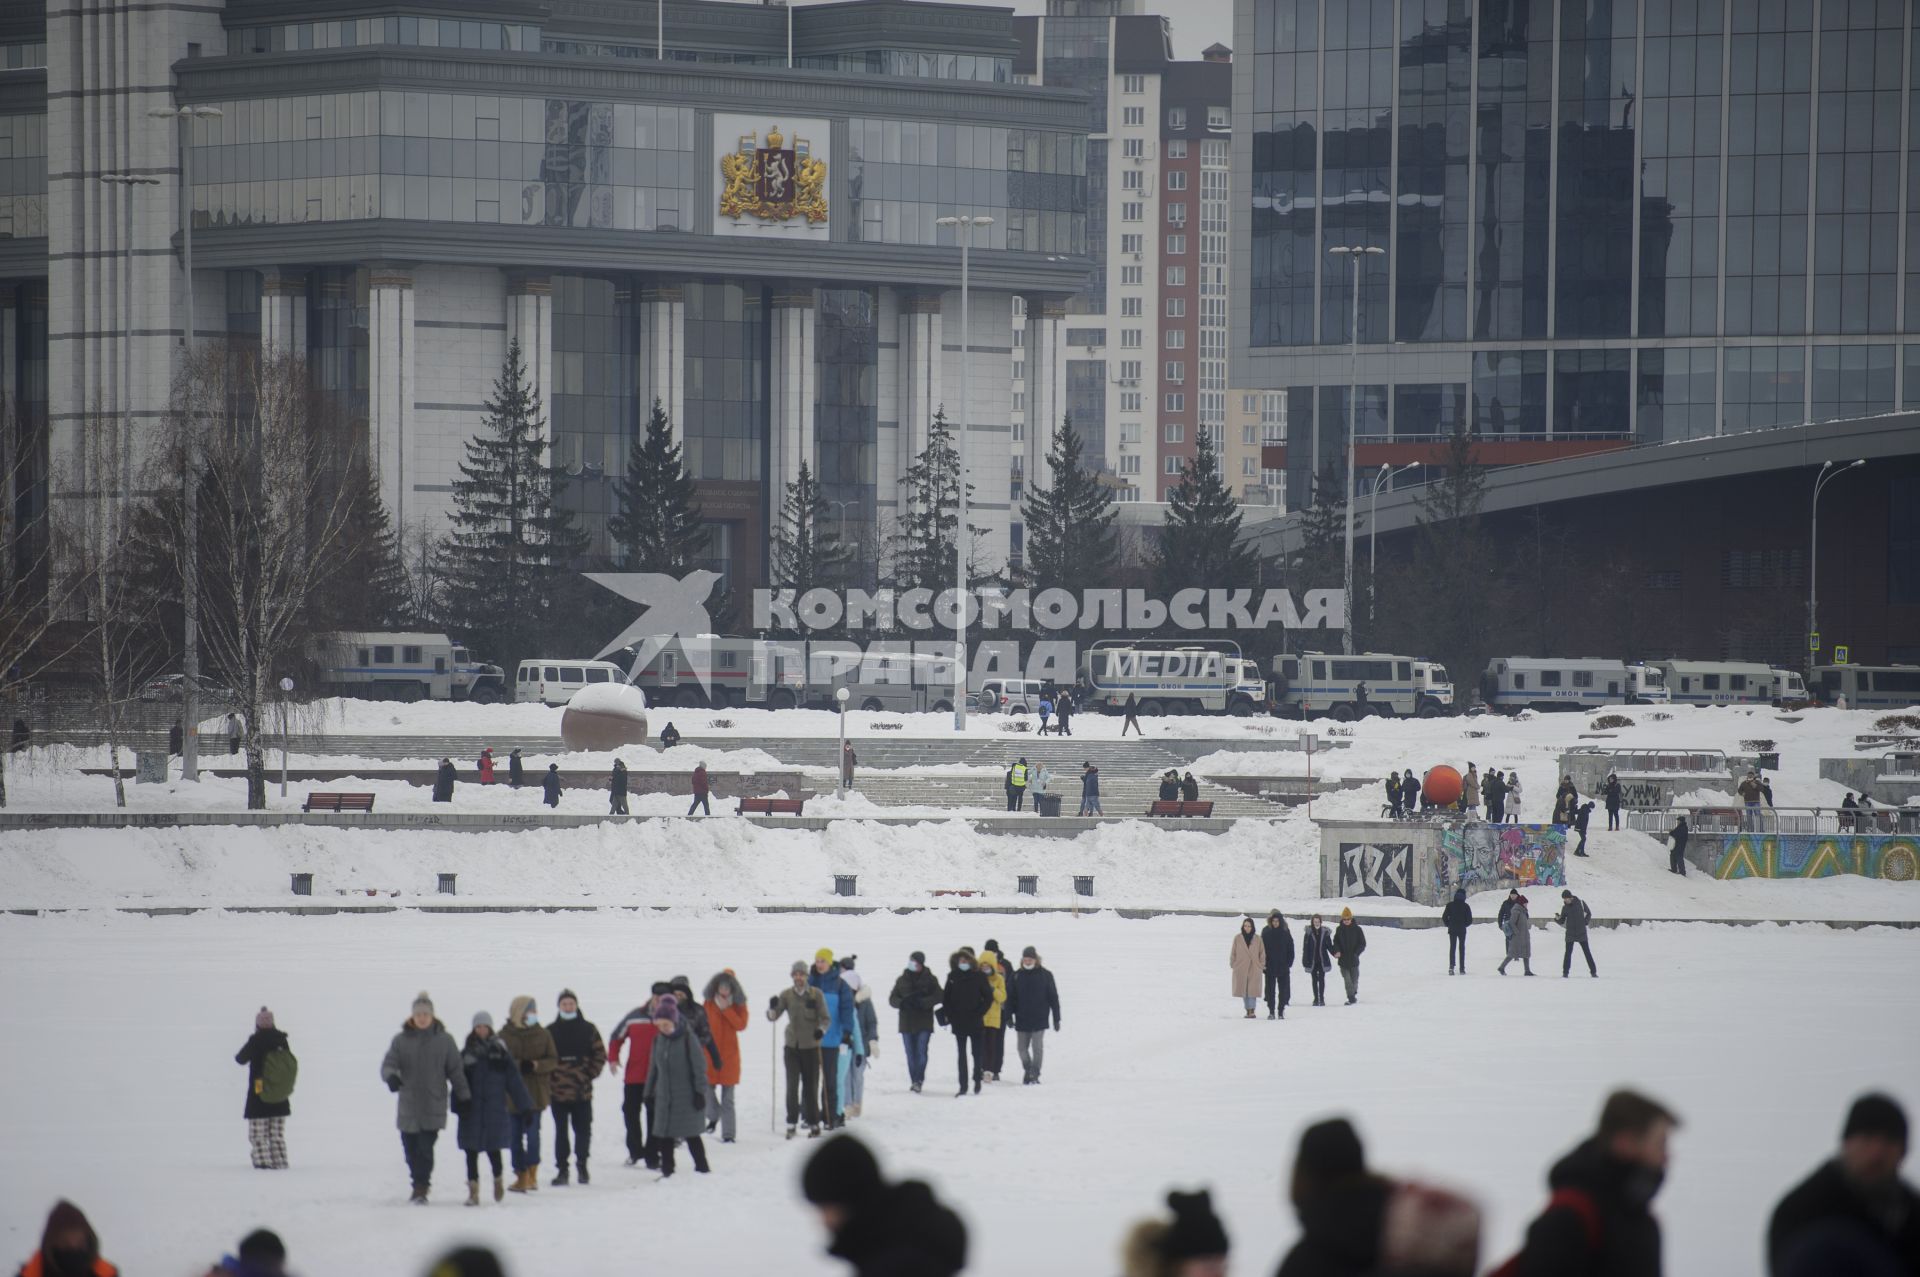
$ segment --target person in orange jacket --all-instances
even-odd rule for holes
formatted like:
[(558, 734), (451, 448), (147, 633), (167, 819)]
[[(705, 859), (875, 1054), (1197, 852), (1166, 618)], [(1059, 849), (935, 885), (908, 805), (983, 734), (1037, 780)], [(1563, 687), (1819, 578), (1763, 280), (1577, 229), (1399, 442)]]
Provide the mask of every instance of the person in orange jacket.
[(100, 1257), (98, 1238), (84, 1214), (70, 1202), (61, 1199), (51, 1210), (44, 1229), (40, 1249), (19, 1269), (19, 1277), (117, 1277), (118, 1268)]
[(710, 1133), (718, 1129), (722, 1143), (734, 1143), (736, 1131), (735, 1090), (741, 1079), (742, 1059), (738, 1036), (749, 1024), (745, 991), (731, 968), (714, 975), (705, 986), (702, 1003), (719, 1059), (718, 1065), (710, 1058), (706, 1062), (709, 1103), (706, 1129)]

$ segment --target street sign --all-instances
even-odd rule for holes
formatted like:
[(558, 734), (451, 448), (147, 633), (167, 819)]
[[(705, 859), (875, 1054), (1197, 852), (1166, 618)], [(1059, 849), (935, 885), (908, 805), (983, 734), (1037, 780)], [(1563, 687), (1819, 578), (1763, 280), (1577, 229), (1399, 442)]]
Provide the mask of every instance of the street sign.
[(1305, 754), (1311, 755), (1315, 752), (1316, 736), (1309, 733), (1301, 733), (1299, 737), (1300, 747)]
[(1809, 651), (1817, 653), (1821, 648), (1820, 636), (1818, 632), (1814, 632), (1809, 635)]
[(1849, 663), (1850, 659), (1850, 648), (1846, 645), (1836, 645), (1834, 652), (1834, 659), (1836, 664), (1844, 665)]

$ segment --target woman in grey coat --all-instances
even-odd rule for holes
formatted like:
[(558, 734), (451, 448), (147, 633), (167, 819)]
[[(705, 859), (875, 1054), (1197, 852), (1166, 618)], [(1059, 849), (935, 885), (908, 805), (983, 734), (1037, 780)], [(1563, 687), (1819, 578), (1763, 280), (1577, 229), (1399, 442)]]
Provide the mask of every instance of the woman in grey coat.
[(434, 1161), (434, 1145), (447, 1120), (449, 1085), (458, 1105), (465, 1105), (471, 1096), (458, 1045), (435, 1016), (432, 1001), (423, 990), (413, 1002), (412, 1014), (392, 1040), (381, 1067), (381, 1078), (398, 1098), (396, 1120), (412, 1182), (411, 1203), (426, 1205)]
[(701, 1136), (705, 1130), (706, 1080), (706, 1059), (673, 997), (660, 998), (655, 1009), (656, 1038), (643, 1094), (652, 1115), (651, 1143), (664, 1178), (675, 1174), (674, 1151), (677, 1140), (685, 1139), (696, 1172), (706, 1173), (709, 1169)]
[(1506, 929), (1506, 956), (1497, 969), (1503, 976), (1506, 967), (1513, 959), (1522, 961), (1525, 976), (1533, 976), (1530, 966), (1531, 947), (1530, 916), (1527, 897), (1520, 895), (1515, 899), (1504, 925)]

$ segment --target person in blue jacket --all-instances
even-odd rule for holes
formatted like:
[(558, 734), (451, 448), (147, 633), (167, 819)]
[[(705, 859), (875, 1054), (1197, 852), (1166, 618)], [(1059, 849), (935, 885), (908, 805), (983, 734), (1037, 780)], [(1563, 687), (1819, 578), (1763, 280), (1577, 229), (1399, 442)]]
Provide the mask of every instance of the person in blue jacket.
[(479, 1157), (485, 1152), (493, 1175), (493, 1197), (496, 1202), (503, 1200), (502, 1151), (510, 1145), (512, 1111), (528, 1112), (533, 1105), (516, 1061), (503, 1041), (495, 1035), (491, 1014), (483, 1010), (473, 1016), (472, 1028), (461, 1055), (471, 1097), (462, 1105), (456, 1105), (458, 1145), (466, 1155), (468, 1206), (479, 1206)]
[(817, 951), (809, 984), (821, 991), (829, 1014), (828, 1026), (819, 1044), (820, 1057), (821, 1101), (819, 1110), (829, 1130), (845, 1125), (839, 1101), (839, 1052), (849, 1039), (849, 1027), (856, 1015), (853, 990), (844, 981), (830, 949), (823, 948)]

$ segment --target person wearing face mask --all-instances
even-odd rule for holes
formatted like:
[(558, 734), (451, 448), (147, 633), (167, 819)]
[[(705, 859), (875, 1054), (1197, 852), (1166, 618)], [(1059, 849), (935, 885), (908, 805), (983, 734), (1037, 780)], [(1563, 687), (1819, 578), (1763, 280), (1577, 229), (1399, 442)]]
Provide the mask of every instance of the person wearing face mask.
[(1839, 1152), (1783, 1197), (1772, 1214), (1767, 1239), (1770, 1277), (1821, 1277), (1825, 1274), (1920, 1274), (1920, 1195), (1898, 1175), (1908, 1147), (1908, 1122), (1902, 1106), (1884, 1094), (1866, 1094), (1855, 1101), (1847, 1115)]
[(1245, 917), (1230, 947), (1230, 965), (1233, 993), (1243, 1001), (1245, 1019), (1255, 1019), (1265, 973), (1265, 947), (1258, 935), (1252, 917)]
[(458, 1045), (437, 1018), (431, 998), (423, 990), (414, 1000), (409, 1018), (391, 1041), (381, 1067), (381, 1078), (397, 1097), (397, 1123), (412, 1184), (411, 1204), (426, 1205), (434, 1163), (434, 1146), (447, 1121), (451, 1088), (455, 1110), (466, 1107), (472, 1095)]
[(1629, 1090), (1610, 1094), (1601, 1113), (1598, 1131), (1555, 1164), (1547, 1177), (1552, 1196), (1546, 1208), (1529, 1226), (1523, 1251), (1505, 1267), (1494, 1270), (1506, 1277), (1561, 1277), (1573, 1273), (1602, 1277), (1659, 1277), (1662, 1272), (1662, 1229), (1649, 1208), (1666, 1175), (1669, 1136), (1680, 1125), (1677, 1117), (1658, 1102)]
[(1017, 1051), (1023, 1067), (1023, 1085), (1039, 1084), (1044, 1058), (1044, 1038), (1049, 1025), (1056, 1033), (1060, 1027), (1060, 1005), (1054, 976), (1042, 963), (1034, 946), (1023, 948), (1020, 965), (1013, 973), (1010, 1000), (1012, 1018), (1017, 1037)]
[(550, 1076), (558, 1064), (558, 1052), (551, 1032), (540, 1024), (534, 998), (524, 995), (512, 999), (507, 1025), (499, 1035), (513, 1057), (530, 1099), (530, 1105), (514, 1107), (511, 1116), (510, 1145), (515, 1177), (510, 1191), (521, 1192), (536, 1190), (541, 1158), (541, 1119), (550, 1102)]
[(786, 1139), (794, 1139), (803, 1114), (812, 1139), (821, 1135), (818, 1095), (820, 1080), (820, 1042), (823, 1038), (829, 1016), (825, 996), (808, 982), (809, 968), (805, 960), (792, 963), (790, 987), (771, 997), (767, 1015), (768, 1021), (777, 1021), (784, 1015), (787, 1019), (784, 1040), (784, 1064), (786, 1084)]
[(42, 1236), (40, 1249), (20, 1268), (20, 1277), (117, 1277), (118, 1268), (101, 1258), (98, 1238), (86, 1217), (75, 1205), (63, 1200), (55, 1205), (49, 1215)]
[(980, 1042), (985, 1059), (985, 1080), (997, 1082), (1003, 1065), (1006, 1026), (1004, 1009), (1008, 995), (1004, 961), (996, 949), (990, 946), (978, 956), (977, 967), (986, 977), (990, 990), (990, 1000), (983, 1015)]
[(1313, 914), (1307, 929), (1302, 932), (1300, 947), (1302, 969), (1309, 975), (1313, 996), (1312, 1006), (1325, 1007), (1325, 979), (1333, 965), (1332, 934), (1325, 926), (1322, 914)]
[(942, 1005), (937, 1014), (939, 1021), (951, 1028), (956, 1040), (959, 1089), (957, 1098), (968, 1094), (968, 1052), (971, 1045), (973, 1057), (971, 1077), (973, 1093), (979, 1093), (985, 1069), (982, 1044), (983, 1018), (992, 1000), (992, 990), (987, 977), (976, 969), (972, 950), (963, 948), (950, 956), (950, 970), (942, 994)]
[(702, 1135), (705, 1127), (706, 1059), (674, 996), (658, 998), (655, 1013), (656, 1038), (645, 1085), (646, 1099), (652, 1116), (651, 1145), (662, 1179), (675, 1174), (675, 1146), (684, 1139), (697, 1174), (709, 1172)]
[(1212, 1208), (1208, 1190), (1191, 1193), (1169, 1192), (1167, 1199), (1173, 1218), (1143, 1220), (1133, 1226), (1122, 1245), (1123, 1277), (1226, 1277), (1230, 1242), (1222, 1224)]
[(723, 1144), (733, 1143), (736, 1136), (735, 1091), (741, 1080), (742, 1060), (739, 1035), (750, 1025), (744, 990), (733, 970), (728, 968), (711, 977), (704, 990), (702, 1006), (720, 1057), (720, 1064), (708, 1063), (706, 1074), (708, 1086), (707, 1132), (718, 1130)]
[(913, 951), (904, 969), (894, 982), (888, 1001), (899, 1013), (898, 1028), (904, 1047), (912, 1092), (921, 1093), (924, 1084), (936, 1007), (941, 1001), (941, 983), (926, 967), (925, 953)]
[(582, 1016), (577, 996), (571, 989), (563, 989), (556, 1000), (559, 1015), (551, 1030), (558, 1060), (549, 1080), (557, 1172), (551, 1183), (558, 1188), (569, 1184), (569, 1155), (576, 1159), (579, 1184), (588, 1185), (592, 1124), (592, 1090), (594, 1081), (607, 1067), (606, 1046), (596, 1025)]

